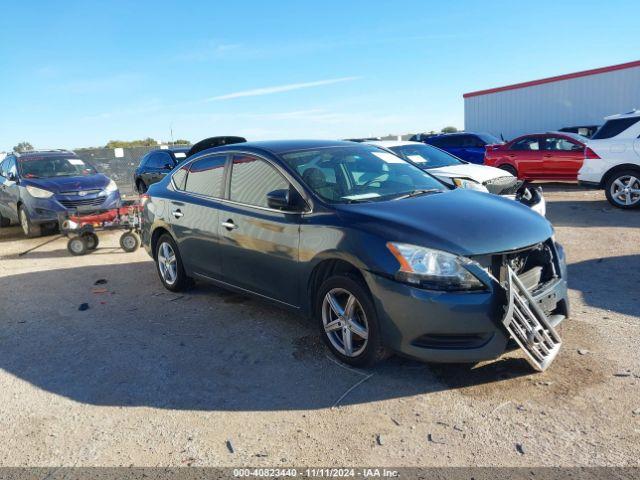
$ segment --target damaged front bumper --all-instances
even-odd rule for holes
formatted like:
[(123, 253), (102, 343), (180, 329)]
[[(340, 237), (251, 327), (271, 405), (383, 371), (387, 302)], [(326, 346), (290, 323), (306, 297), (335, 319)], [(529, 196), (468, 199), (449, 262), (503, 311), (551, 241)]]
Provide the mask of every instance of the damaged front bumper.
[[(522, 252), (488, 255), (478, 261), (486, 268), (487, 290), (476, 292), (442, 292), (423, 289), (367, 272), (365, 278), (373, 296), (386, 346), (395, 351), (425, 362), (472, 363), (498, 358), (510, 348), (515, 340), (504, 322), (512, 313), (516, 299), (511, 299), (509, 291), (499, 280), (501, 267), (507, 265), (520, 271), (518, 277), (536, 308), (542, 313), (551, 327), (555, 327), (569, 316), (566, 276), (566, 269), (562, 247), (550, 241), (530, 249), (533, 253)], [(535, 266), (529, 269), (517, 263), (524, 254), (543, 259), (549, 249), (553, 249), (553, 256), (545, 268)]]

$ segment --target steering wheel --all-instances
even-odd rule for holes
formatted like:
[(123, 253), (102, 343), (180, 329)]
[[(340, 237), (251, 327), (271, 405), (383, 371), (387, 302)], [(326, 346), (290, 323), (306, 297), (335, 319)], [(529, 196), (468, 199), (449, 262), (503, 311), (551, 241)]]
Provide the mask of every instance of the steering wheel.
[(389, 174), (386, 172), (385, 172), (371, 179), (363, 184), (358, 186), (358, 189), (362, 189), (367, 187), (379, 180), (383, 177)]

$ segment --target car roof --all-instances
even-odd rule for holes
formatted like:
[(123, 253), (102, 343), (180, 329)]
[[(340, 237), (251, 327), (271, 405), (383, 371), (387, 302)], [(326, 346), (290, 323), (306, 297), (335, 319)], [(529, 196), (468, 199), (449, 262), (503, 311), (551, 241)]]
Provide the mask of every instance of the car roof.
[(392, 147), (408, 145), (424, 145), (422, 142), (406, 141), (382, 140), (380, 141), (368, 141), (362, 142), (369, 144), (377, 146), (389, 148)]
[(635, 117), (640, 116), (640, 111), (639, 109), (635, 109), (633, 110), (625, 113), (612, 115), (604, 117), (606, 121), (607, 120), (617, 119), (624, 118), (631, 118)]
[(309, 150), (321, 148), (340, 147), (353, 147), (358, 144), (349, 141), (329, 140), (315, 140), (274, 140), (246, 142), (224, 145), (210, 148), (197, 153), (194, 157), (207, 152), (211, 152), (234, 149), (256, 149), (265, 151), (277, 155), (289, 152), (303, 150)]

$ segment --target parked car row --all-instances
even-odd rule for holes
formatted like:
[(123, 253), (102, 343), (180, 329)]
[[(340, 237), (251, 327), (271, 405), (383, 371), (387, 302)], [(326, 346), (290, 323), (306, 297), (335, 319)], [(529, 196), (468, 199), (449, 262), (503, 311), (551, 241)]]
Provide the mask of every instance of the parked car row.
[[(466, 161), (499, 168), (522, 180), (529, 181), (544, 180), (577, 181), (584, 186), (603, 189), (609, 202), (616, 207), (626, 209), (640, 208), (640, 109), (627, 113), (605, 117), (605, 123), (592, 133), (596, 126), (568, 127), (560, 131), (522, 135), (510, 141), (501, 141), (489, 134), (465, 132), (437, 135), (421, 134), (412, 136), (412, 140), (435, 146)], [(573, 131), (589, 134), (585, 136)]]
[[(262, 298), (314, 319), (326, 345), (339, 359), (354, 366), (370, 366), (394, 351), (422, 360), (444, 362), (475, 362), (494, 358), (518, 344), (536, 370), (544, 370), (558, 353), (561, 342), (554, 328), (569, 315), (564, 252), (554, 239), (551, 224), (531, 207), (478, 188), (455, 188), (457, 181), (475, 182), (492, 176), (494, 169), (479, 166), (471, 173), (467, 164), (435, 148), (412, 143), (394, 145), (330, 141), (272, 141), (266, 142), (226, 141), (223, 136), (197, 143), (174, 169), (146, 191), (141, 224), (143, 244), (155, 262), (161, 283), (170, 291), (181, 291), (196, 279)], [(518, 181), (500, 170), (497, 178), (509, 178), (507, 189), (515, 189)]]

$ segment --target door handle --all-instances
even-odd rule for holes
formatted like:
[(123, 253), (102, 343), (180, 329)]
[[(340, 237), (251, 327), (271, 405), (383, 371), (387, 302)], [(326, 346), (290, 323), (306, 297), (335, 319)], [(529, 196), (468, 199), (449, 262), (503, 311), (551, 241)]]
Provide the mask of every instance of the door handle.
[(183, 217), (184, 215), (181, 211), (180, 209), (177, 209), (172, 211), (172, 215), (177, 219)]
[(221, 225), (229, 231), (233, 230), (238, 228), (238, 226), (233, 222), (234, 221), (230, 219), (226, 221), (221, 223)]

